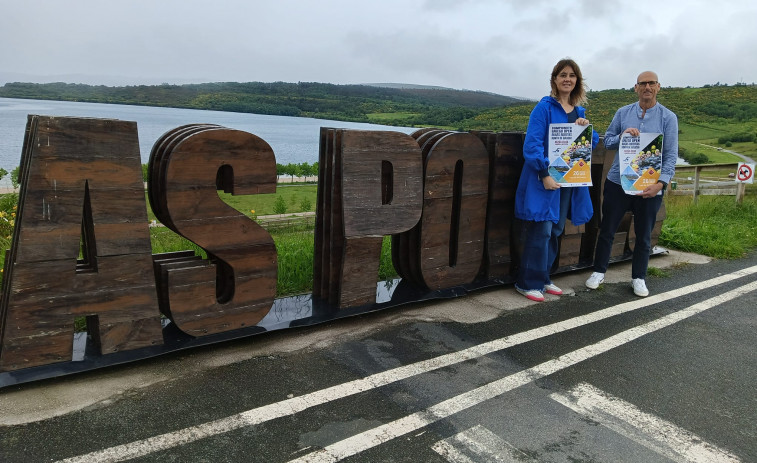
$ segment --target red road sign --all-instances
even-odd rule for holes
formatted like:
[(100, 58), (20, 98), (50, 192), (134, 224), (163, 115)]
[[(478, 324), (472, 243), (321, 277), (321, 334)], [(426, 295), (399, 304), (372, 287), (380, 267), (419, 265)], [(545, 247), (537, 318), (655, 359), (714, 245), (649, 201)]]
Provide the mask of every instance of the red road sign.
[(737, 171), (737, 175), (736, 180), (740, 182), (752, 183), (754, 170), (754, 165), (748, 164), (739, 164)]

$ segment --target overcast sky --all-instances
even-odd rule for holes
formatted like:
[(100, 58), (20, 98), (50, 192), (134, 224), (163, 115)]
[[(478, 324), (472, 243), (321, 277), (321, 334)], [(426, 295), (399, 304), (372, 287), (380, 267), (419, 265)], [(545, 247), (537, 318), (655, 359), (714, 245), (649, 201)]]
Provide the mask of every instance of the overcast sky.
[(680, 87), (757, 82), (757, 2), (753, 0), (571, 0), (282, 0), (266, 1), (244, 0), (34, 0), (0, 0), (0, 84), (10, 81), (46, 82), (57, 81), (111, 85), (248, 81), (320, 82), (342, 84), (393, 82), (487, 91), (507, 95), (537, 99), (549, 92), (549, 73), (557, 60), (568, 56), (579, 62), (590, 90), (632, 87), (640, 71), (655, 70), (663, 86)]

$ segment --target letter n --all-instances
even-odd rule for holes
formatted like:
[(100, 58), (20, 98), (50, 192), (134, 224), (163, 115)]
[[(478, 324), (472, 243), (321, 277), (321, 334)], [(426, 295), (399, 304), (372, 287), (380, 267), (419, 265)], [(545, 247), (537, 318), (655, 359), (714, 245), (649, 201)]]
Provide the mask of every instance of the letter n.
[(141, 170), (136, 123), (116, 120), (41, 116), (29, 116), (19, 172), (21, 186), (15, 228), (10, 250), (6, 253), (2, 300), (0, 304), (0, 371), (8, 371), (72, 360), (75, 318), (86, 317), (89, 334), (102, 355), (162, 343), (162, 339)]

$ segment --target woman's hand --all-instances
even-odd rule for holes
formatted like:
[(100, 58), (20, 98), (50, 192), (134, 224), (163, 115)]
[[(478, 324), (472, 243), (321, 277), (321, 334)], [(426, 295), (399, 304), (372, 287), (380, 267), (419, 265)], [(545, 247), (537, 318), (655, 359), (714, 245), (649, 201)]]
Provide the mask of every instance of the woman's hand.
[(576, 120), (576, 124), (584, 126), (589, 124), (589, 120), (585, 118), (579, 118)]
[(548, 190), (556, 190), (560, 188), (560, 186), (551, 176), (547, 176), (543, 178), (542, 177), (542, 182), (545, 189)]

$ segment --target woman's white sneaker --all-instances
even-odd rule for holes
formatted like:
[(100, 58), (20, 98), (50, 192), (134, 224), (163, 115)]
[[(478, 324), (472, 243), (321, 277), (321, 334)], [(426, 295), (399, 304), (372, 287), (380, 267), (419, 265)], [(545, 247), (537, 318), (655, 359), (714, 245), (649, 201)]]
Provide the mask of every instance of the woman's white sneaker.
[(562, 295), (563, 291), (557, 286), (552, 283), (549, 283), (544, 286), (544, 291), (549, 294), (554, 295)]
[(638, 278), (632, 279), (632, 285), (635, 295), (642, 297), (648, 296), (649, 292), (646, 286), (644, 279)]
[(585, 286), (590, 289), (597, 289), (604, 280), (605, 274), (597, 272), (593, 272), (590, 276), (585, 282)]
[(533, 301), (539, 302), (543, 302), (545, 299), (541, 291), (535, 290), (527, 290), (519, 288), (516, 284), (515, 288), (517, 292), (523, 295), (527, 298)]

